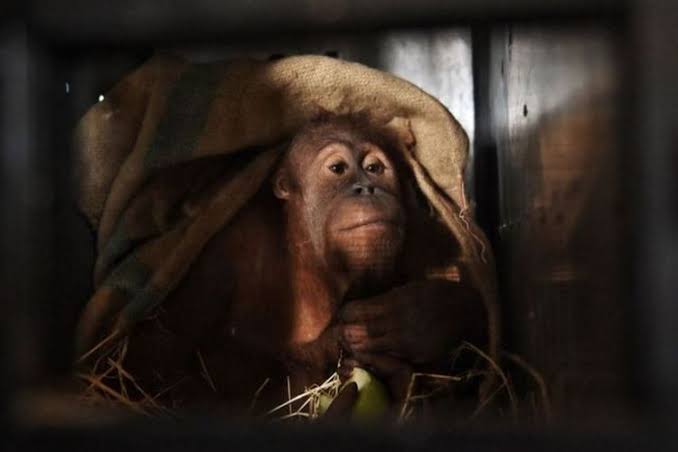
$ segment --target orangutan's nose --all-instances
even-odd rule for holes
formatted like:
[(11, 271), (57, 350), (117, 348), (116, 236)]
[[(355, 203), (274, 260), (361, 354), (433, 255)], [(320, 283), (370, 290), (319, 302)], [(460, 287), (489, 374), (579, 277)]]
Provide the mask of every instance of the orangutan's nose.
[(370, 183), (358, 182), (353, 185), (352, 190), (354, 195), (373, 195), (375, 192), (375, 186)]

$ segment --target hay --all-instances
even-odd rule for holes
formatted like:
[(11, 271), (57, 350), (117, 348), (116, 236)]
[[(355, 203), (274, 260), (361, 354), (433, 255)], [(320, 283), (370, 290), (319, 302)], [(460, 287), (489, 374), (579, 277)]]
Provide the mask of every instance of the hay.
[(399, 421), (403, 421), (410, 417), (414, 409), (411, 404), (419, 400), (424, 400), (432, 397), (436, 394), (436, 390), (426, 393), (416, 394), (413, 392), (417, 379), (427, 378), (437, 382), (456, 382), (464, 380), (461, 376), (439, 374), (421, 373), (416, 372), (411, 375), (404, 401), (400, 410)]
[[(515, 364), (528, 375), (538, 388), (539, 398), (532, 392), (527, 393), (525, 399), (521, 400), (517, 394), (508, 371), (477, 346), (464, 341), (459, 347), (452, 352), (450, 369), (454, 369), (461, 354), (470, 353), (478, 358), (475, 366), (460, 372), (447, 374), (416, 372), (412, 373), (403, 402), (397, 409), (397, 423), (417, 422), (427, 401), (450, 394), (455, 385), (468, 383), (473, 380), (497, 382), (486, 391), (478, 391), (477, 401), (471, 412), (462, 420), (454, 419), (470, 425), (488, 412), (496, 419), (507, 419), (513, 423), (525, 420), (521, 415), (520, 407), (526, 403), (532, 414), (533, 419), (548, 423), (551, 419), (550, 401), (546, 385), (540, 373), (518, 356), (504, 351), (500, 355)], [(318, 408), (323, 397), (335, 398), (342, 384), (337, 374), (335, 373), (322, 384), (307, 388), (300, 394), (293, 396), (288, 392), (288, 400), (267, 412), (266, 416), (275, 421), (282, 421), (292, 419), (304, 419), (310, 421), (318, 419)], [(292, 410), (293, 404), (300, 404), (298, 408)], [(286, 407), (288, 412), (282, 414)]]
[[(521, 405), (526, 406), (533, 420), (547, 424), (552, 417), (550, 400), (546, 384), (541, 374), (518, 355), (502, 351), (500, 356), (513, 364), (533, 381), (537, 390), (526, 394), (524, 399), (519, 399), (508, 371), (479, 348), (464, 341), (450, 356), (450, 369), (454, 370), (461, 355), (469, 353), (476, 358), (474, 367), (459, 372), (443, 373), (413, 372), (410, 378), (402, 405), (395, 408), (396, 422), (400, 424), (417, 421), (425, 409), (427, 402), (449, 395), (456, 386), (474, 381), (496, 381), (488, 391), (479, 392), (474, 407), (461, 421), (469, 424), (478, 420), (481, 415), (488, 413), (499, 419), (507, 419), (513, 423), (525, 420), (528, 416), (521, 416)], [(127, 340), (123, 340), (109, 355), (101, 355), (92, 366), (90, 373), (76, 373), (77, 378), (86, 383), (79, 399), (89, 405), (108, 407), (121, 407), (135, 414), (147, 417), (180, 418), (179, 414), (161, 402), (164, 395), (182, 383), (182, 379), (153, 395), (146, 391), (124, 367), (123, 363), (127, 353)], [(286, 400), (259, 416), (274, 422), (287, 421), (299, 421), (312, 422), (321, 417), (321, 406), (326, 407), (339, 393), (343, 382), (335, 371), (324, 382), (307, 387), (299, 394), (292, 394), (290, 377), (286, 377)], [(198, 349), (196, 353), (200, 365), (202, 377), (213, 391), (217, 391), (215, 382), (201, 353)], [(244, 415), (254, 415), (256, 406), (263, 391), (272, 381), (267, 377), (254, 393), (248, 410)], [(336, 367), (341, 365), (340, 359)]]
[(214, 380), (211, 375), (208, 369), (204, 359), (200, 350), (197, 350), (196, 352), (199, 362), (201, 369), (201, 375), (208, 384), (214, 393), (217, 393), (217, 389)]
[[(317, 419), (320, 415), (320, 409), (323, 398), (334, 399), (338, 394), (342, 383), (337, 373), (335, 372), (321, 384), (308, 387), (301, 393), (293, 397), (291, 394), (288, 376), (288, 400), (265, 413), (265, 417), (280, 421), (290, 419), (305, 418), (311, 420)], [(278, 414), (287, 407), (288, 414), (283, 415)], [(298, 408), (292, 409), (295, 403), (300, 404)]]
[[(89, 373), (78, 372), (74, 376), (86, 384), (79, 396), (80, 401), (90, 406), (115, 408), (122, 407), (127, 409), (134, 413), (147, 417), (161, 417), (175, 419), (179, 417), (177, 413), (159, 402), (160, 398), (166, 393), (178, 385), (181, 381), (167, 387), (154, 396), (145, 391), (132, 375), (122, 366), (127, 352), (128, 342), (126, 338), (119, 343), (109, 355), (101, 355), (92, 367)], [(105, 362), (105, 366), (101, 362)]]
[(261, 393), (268, 384), (270, 382), (270, 378), (266, 378), (260, 387), (256, 390), (251, 403), (248, 411), (250, 414), (254, 413), (254, 410)]
[(545, 418), (546, 422), (550, 422), (552, 419), (552, 413), (550, 397), (549, 396), (547, 386), (541, 373), (525, 361), (522, 357), (508, 352), (502, 351), (502, 356), (504, 356), (525, 371), (533, 380), (536, 384), (538, 388), (541, 401), (541, 405), (537, 401), (535, 393), (530, 393), (531, 405), (535, 414), (537, 414), (541, 411)]

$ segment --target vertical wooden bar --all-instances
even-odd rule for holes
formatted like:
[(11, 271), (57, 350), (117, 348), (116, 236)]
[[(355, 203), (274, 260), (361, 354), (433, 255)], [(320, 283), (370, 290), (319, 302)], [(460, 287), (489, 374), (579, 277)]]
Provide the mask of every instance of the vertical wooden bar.
[(24, 26), (18, 24), (6, 29), (1, 41), (0, 66), (2, 73), (1, 119), (2, 133), (2, 190), (2, 220), (0, 236), (2, 241), (2, 312), (3, 368), (7, 403), (20, 383), (38, 375), (37, 363), (41, 362), (40, 343), (43, 338), (34, 322), (37, 318), (37, 307), (48, 289), (46, 282), (45, 262), (49, 261), (51, 249), (49, 244), (51, 232), (49, 218), (46, 214), (50, 205), (49, 193), (50, 177), (48, 169), (50, 157), (36, 156), (33, 136), (35, 121), (31, 89), (31, 55), (27, 31)]
[(623, 235), (627, 212), (621, 190), (619, 126), (619, 69), (614, 34), (599, 26), (552, 27), (518, 25), (499, 30), (493, 41), (490, 89), (493, 94), (493, 131), (498, 148), (500, 199), (499, 247), (502, 252), (500, 268), (507, 297), (504, 301), (509, 345), (542, 373), (552, 394), (556, 413), (563, 422), (573, 419), (606, 422), (622, 415), (626, 402), (626, 355), (623, 349), (627, 302), (622, 276), (629, 248)]
[(672, 2), (654, 1), (636, 2), (635, 28), (636, 34), (636, 71), (639, 87), (638, 111), (632, 116), (633, 122), (628, 126), (638, 128), (637, 140), (633, 143), (637, 149), (639, 174), (635, 214), (639, 217), (637, 258), (639, 263), (638, 286), (635, 296), (640, 318), (638, 336), (639, 379), (649, 393), (649, 408), (670, 425), (675, 422), (675, 415), (678, 411), (678, 331), (676, 325), (678, 318), (678, 73), (678, 59), (675, 52), (678, 47), (678, 7)]

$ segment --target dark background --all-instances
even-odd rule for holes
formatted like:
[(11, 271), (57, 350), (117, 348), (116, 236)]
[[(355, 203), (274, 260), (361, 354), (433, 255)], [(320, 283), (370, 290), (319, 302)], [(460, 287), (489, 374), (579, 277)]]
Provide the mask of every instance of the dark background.
[[(2, 392), (5, 421), (13, 433), (6, 437), (13, 448), (32, 446), (120, 448), (133, 443), (179, 450), (199, 438), (204, 447), (220, 447), (227, 443), (266, 447), (271, 440), (296, 449), (317, 440), (327, 447), (427, 448), (460, 444), (478, 449), (538, 447), (559, 448), (612, 447), (626, 449), (668, 446), (671, 422), (678, 409), (678, 370), (674, 271), (678, 249), (675, 208), (676, 135), (674, 128), (678, 114), (677, 10), (670, 2), (534, 1), (303, 2), (183, 1), (161, 4), (144, 0), (103, 4), (82, 1), (34, 2), (20, 8), (7, 5), (1, 38), (0, 121), (2, 136), (3, 352)], [(448, 26), (469, 28), (472, 36), (475, 118), (473, 184), (476, 216), (493, 243), (498, 259), (505, 333), (502, 346), (523, 356), (546, 376), (554, 401), (557, 420), (538, 435), (529, 427), (518, 426), (515, 433), (368, 433), (272, 431), (255, 439), (256, 430), (188, 422), (181, 432), (159, 425), (45, 429), (44, 425), (21, 421), (16, 401), (67, 376), (74, 321), (91, 288), (89, 277), (94, 245), (93, 233), (75, 212), (70, 174), (70, 134), (74, 124), (98, 96), (157, 49), (218, 44), (240, 49), (269, 49), (284, 39), (290, 45), (325, 39), (329, 51), (352, 39), (362, 51), (349, 57), (369, 64), (379, 60), (374, 50), (375, 34), (392, 29), (433, 30)], [(603, 82), (584, 87), (554, 107), (547, 102), (558, 94), (560, 77), (599, 77), (586, 71), (588, 60), (602, 56), (610, 59)]]

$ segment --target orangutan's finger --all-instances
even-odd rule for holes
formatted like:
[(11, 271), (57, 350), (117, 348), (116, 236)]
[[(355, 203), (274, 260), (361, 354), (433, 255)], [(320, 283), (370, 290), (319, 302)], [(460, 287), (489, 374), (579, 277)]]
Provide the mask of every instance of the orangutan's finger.
[(352, 374), (355, 367), (360, 364), (354, 359), (350, 358), (345, 358), (341, 360), (341, 365), (337, 368), (337, 372), (341, 380), (344, 381), (350, 378)]
[(364, 323), (369, 320), (383, 316), (385, 312), (385, 304), (383, 300), (378, 298), (370, 298), (372, 299), (355, 300), (348, 303), (342, 308), (339, 314), (341, 320), (345, 323)]
[(372, 353), (387, 352), (395, 348), (395, 335), (388, 332), (387, 334), (377, 337), (368, 336), (362, 340), (351, 343), (348, 344), (350, 351), (354, 353), (354, 354), (359, 352)]
[(387, 381), (392, 396), (395, 401), (401, 401), (405, 398), (408, 386), (412, 377), (412, 369), (410, 365), (402, 361), (387, 355), (364, 353), (357, 353), (355, 357), (360, 363), (371, 371), (378, 377)]
[(349, 324), (344, 326), (342, 331), (344, 340), (349, 343), (354, 343), (364, 341), (368, 335), (368, 331), (366, 326), (362, 324)]
[(361, 365), (366, 366), (380, 376), (390, 376), (396, 373), (403, 372), (408, 372), (409, 366), (394, 357), (387, 355), (362, 352), (355, 352), (355, 358)]
[(351, 413), (352, 408), (358, 397), (358, 386), (354, 381), (345, 386), (332, 402), (325, 413), (323, 419), (331, 421), (335, 421), (348, 419)]

